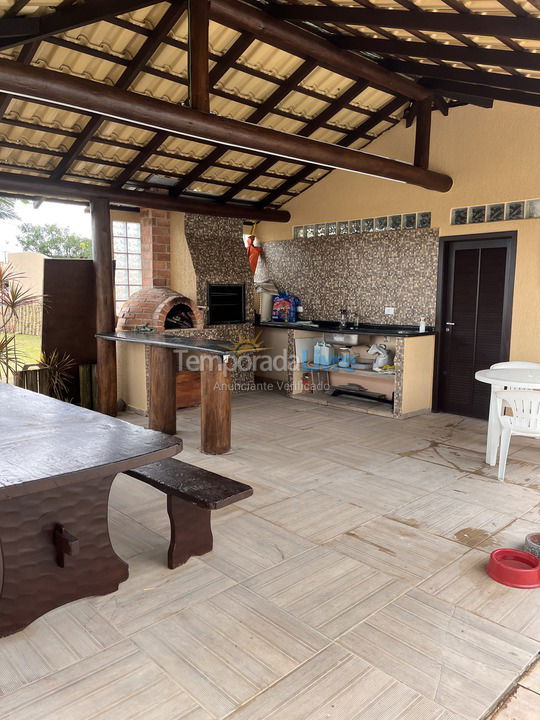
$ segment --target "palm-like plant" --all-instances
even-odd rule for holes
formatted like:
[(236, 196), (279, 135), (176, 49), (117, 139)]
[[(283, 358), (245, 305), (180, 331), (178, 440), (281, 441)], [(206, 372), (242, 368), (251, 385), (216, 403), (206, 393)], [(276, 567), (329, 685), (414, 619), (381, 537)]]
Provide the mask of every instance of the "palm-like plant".
[(8, 382), (13, 373), (17, 371), (21, 365), (18, 357), (16, 343), (16, 331), (20, 312), (23, 307), (42, 301), (42, 297), (24, 289), (22, 282), (24, 275), (16, 272), (11, 265), (0, 265), (0, 380)]
[(9, 198), (4, 198), (0, 197), (0, 220), (15, 220), (19, 219), (19, 218), (15, 210), (15, 201)]

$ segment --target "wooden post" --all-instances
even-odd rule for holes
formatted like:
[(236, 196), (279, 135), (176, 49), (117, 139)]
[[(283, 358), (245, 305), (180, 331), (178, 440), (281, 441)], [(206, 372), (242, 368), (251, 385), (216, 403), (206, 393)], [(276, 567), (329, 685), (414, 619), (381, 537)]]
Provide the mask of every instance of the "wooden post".
[(428, 169), (429, 165), (430, 140), (431, 124), (431, 115), (432, 105), (430, 99), (417, 102), (416, 121), (416, 134), (415, 143), (414, 166), (424, 169)]
[(229, 372), (226, 358), (215, 355), (201, 354), (201, 452), (209, 454), (225, 454), (231, 449), (231, 392)]
[[(91, 201), (93, 254), (96, 279), (96, 329), (98, 333), (107, 333), (114, 332), (115, 326), (114, 293), (111, 224), (109, 202), (105, 197)], [(98, 390), (97, 411), (114, 417), (117, 412), (117, 384), (116, 343), (106, 340), (97, 339), (97, 380)]]
[(149, 368), (150, 378), (149, 409), (149, 428), (173, 435), (176, 434), (176, 365), (174, 353), (172, 349), (154, 346), (150, 346), (150, 364)]
[(188, 0), (189, 33), (188, 40), (189, 88), (190, 107), (207, 113), (210, 109), (209, 100), (209, 72), (208, 59), (209, 37), (209, 0)]

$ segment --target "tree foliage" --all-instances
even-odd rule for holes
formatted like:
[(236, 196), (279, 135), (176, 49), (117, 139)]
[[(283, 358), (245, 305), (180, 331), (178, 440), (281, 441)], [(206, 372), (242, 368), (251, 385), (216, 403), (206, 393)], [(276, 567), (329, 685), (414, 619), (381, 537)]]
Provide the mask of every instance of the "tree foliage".
[(7, 198), (0, 198), (0, 220), (17, 220), (18, 216), (15, 210), (15, 203), (13, 199)]
[(38, 252), (50, 257), (67, 258), (91, 258), (91, 240), (77, 234), (66, 228), (53, 224), (38, 225), (30, 223), (22, 223), (18, 229), (17, 239), (23, 250), (29, 252)]

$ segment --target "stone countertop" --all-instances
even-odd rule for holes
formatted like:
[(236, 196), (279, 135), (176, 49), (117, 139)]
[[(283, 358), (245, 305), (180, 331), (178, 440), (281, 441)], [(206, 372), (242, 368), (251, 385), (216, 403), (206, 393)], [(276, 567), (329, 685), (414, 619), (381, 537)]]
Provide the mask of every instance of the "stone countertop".
[(189, 350), (199, 352), (214, 354), (222, 356), (236, 354), (236, 350), (237, 346), (232, 342), (224, 340), (211, 340), (206, 338), (194, 336), (190, 337), (173, 336), (154, 332), (149, 332), (123, 331), (125, 332), (103, 333), (99, 333), (95, 336), (102, 339), (119, 342), (124, 342), (135, 343), (177, 350)]
[(361, 325), (356, 328), (349, 327), (345, 328), (340, 328), (338, 324), (331, 324), (326, 321), (313, 321), (309, 323), (299, 323), (277, 322), (272, 321), (264, 322), (262, 321), (257, 324), (258, 327), (269, 327), (287, 329), (293, 329), (303, 331), (318, 331), (322, 333), (343, 334), (351, 334), (404, 337), (421, 337), (435, 334), (435, 329), (431, 327), (427, 327), (425, 333), (420, 333), (416, 326), (400, 325), (381, 325), (365, 324)]

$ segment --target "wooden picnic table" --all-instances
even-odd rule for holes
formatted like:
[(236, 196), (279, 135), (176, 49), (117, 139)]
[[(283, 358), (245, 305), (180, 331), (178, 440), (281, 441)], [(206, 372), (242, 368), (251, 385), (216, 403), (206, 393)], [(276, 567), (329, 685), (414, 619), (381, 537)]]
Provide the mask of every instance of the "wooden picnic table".
[(107, 594), (114, 591), (128, 576), (128, 565), (115, 554), (110, 541), (108, 526), (108, 498), (112, 482), (116, 474), (176, 455), (183, 447), (179, 438), (144, 428), (4, 383), (0, 383), (0, 637), (19, 631), (45, 613), (61, 605), (84, 597)]

